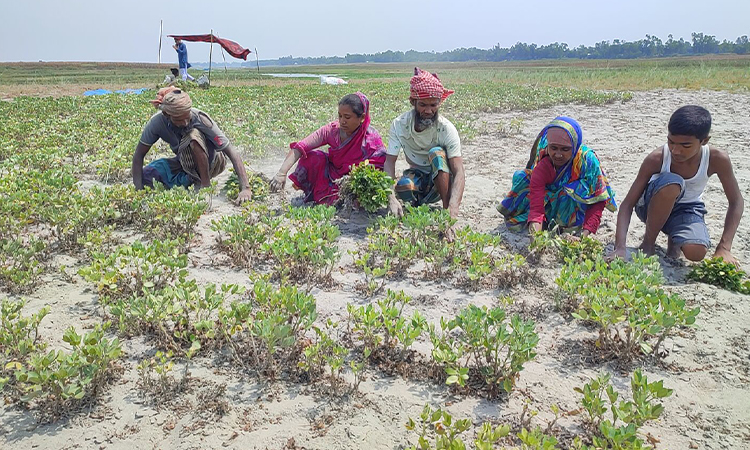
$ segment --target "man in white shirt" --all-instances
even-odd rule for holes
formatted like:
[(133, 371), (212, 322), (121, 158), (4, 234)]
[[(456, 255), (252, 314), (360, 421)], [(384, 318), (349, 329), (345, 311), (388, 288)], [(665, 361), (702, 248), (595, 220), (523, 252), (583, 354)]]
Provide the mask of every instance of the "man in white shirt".
[[(439, 108), (443, 101), (455, 91), (444, 89), (437, 75), (415, 68), (415, 75), (411, 78), (410, 100), (414, 109), (399, 116), (392, 123), (384, 168), (387, 174), (395, 180), (395, 163), (402, 149), (410, 166), (397, 181), (389, 200), (389, 210), (400, 217), (404, 213), (400, 201), (407, 202), (414, 206), (441, 201), (444, 208), (449, 210), (452, 218), (457, 218), (465, 184), (465, 176), (459, 135), (454, 125), (447, 119), (439, 115)], [(450, 242), (455, 236), (454, 229), (449, 229), (445, 236)]]

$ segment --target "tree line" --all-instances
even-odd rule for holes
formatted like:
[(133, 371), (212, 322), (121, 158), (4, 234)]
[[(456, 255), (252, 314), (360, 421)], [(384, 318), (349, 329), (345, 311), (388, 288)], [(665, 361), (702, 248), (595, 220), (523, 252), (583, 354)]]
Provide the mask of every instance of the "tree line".
[(739, 37), (733, 42), (728, 40), (718, 41), (715, 36), (702, 33), (692, 33), (690, 42), (680, 37), (677, 41), (670, 33), (666, 41), (648, 34), (644, 39), (631, 42), (617, 39), (611, 41), (602, 41), (590, 46), (581, 45), (572, 49), (568, 44), (555, 42), (547, 45), (530, 44), (519, 42), (508, 48), (497, 45), (489, 49), (469, 48), (461, 48), (443, 52), (397, 51), (388, 51), (371, 54), (349, 54), (345, 56), (319, 57), (298, 57), (288, 56), (273, 60), (261, 60), (260, 65), (314, 65), (376, 62), (381, 63), (416, 62), (502, 61), (573, 58), (578, 59), (626, 59), (715, 54), (750, 54), (750, 41), (747, 35)]

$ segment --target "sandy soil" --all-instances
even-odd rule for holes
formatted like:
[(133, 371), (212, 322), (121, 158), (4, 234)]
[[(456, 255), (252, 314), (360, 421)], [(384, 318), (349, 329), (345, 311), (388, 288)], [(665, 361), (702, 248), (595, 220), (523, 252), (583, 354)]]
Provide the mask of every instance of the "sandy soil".
[[(425, 403), (445, 406), (456, 417), (471, 417), (475, 424), (487, 421), (516, 423), (527, 398), (540, 413), (532, 423), (545, 426), (553, 402), (566, 410), (576, 409), (579, 396), (572, 390), (603, 370), (610, 371), (620, 392), (628, 391), (628, 371), (612, 363), (592, 363), (588, 343), (594, 333), (550, 308), (558, 266), (541, 267), (542, 286), (534, 289), (517, 288), (510, 293), (525, 310), (535, 315), (540, 341), (537, 358), (523, 370), (516, 390), (506, 399), (497, 401), (454, 395), (442, 385), (409, 381), (370, 370), (370, 378), (361, 384), (362, 395), (330, 399), (308, 385), (280, 383), (266, 385), (233, 374), (228, 366), (203, 357), (190, 365), (193, 391), (177, 399), (174, 406), (160, 409), (150, 406), (138, 391), (136, 364), (153, 349), (144, 339), (125, 340), (124, 373), (92, 411), (52, 425), (38, 426), (31, 414), (7, 406), (0, 410), (0, 447), (49, 449), (266, 448), (338, 449), (343, 448), (399, 449), (416, 442), (403, 426), (409, 417), (417, 417)], [(515, 112), (478, 116), (488, 130), (463, 149), (468, 177), (461, 222), (479, 230), (499, 233), (518, 246), (526, 244), (526, 238), (508, 234), (494, 206), (508, 189), (513, 171), (525, 164), (529, 148), (538, 130), (557, 114), (576, 117), (583, 126), (585, 141), (598, 152), (620, 200), (624, 197), (643, 157), (666, 140), (666, 123), (672, 111), (683, 104), (703, 104), (713, 113), (712, 144), (730, 152), (744, 197), (750, 199), (750, 157), (741, 150), (750, 139), (747, 117), (748, 95), (717, 92), (657, 91), (636, 94), (632, 102), (596, 107), (569, 105), (526, 113)], [(662, 419), (643, 428), (666, 449), (750, 449), (750, 303), (745, 297), (704, 285), (684, 283), (685, 265), (663, 263), (671, 288), (702, 309), (696, 327), (683, 331), (666, 343), (669, 354), (662, 363), (642, 362), (649, 379), (662, 379), (675, 393), (664, 402), (666, 409)], [(53, 311), (42, 323), (42, 335), (60, 337), (67, 326), (87, 327), (100, 320), (94, 291), (82, 279), (73, 285), (52, 274), (29, 298), (29, 311), (48, 303)], [(367, 217), (357, 213), (341, 224), (341, 268), (334, 273), (339, 286), (330, 290), (314, 289), (320, 317), (345, 317), (346, 302), (365, 303), (352, 287), (358, 279), (346, 250), (354, 248), (363, 238)], [(211, 220), (237, 210), (220, 197), (198, 225), (199, 232), (190, 253), (191, 275), (201, 282), (247, 282), (247, 272), (229, 268), (213, 247), (215, 236), (207, 228)], [(498, 292), (466, 293), (437, 283), (402, 281), (389, 284), (419, 299), (412, 304), (433, 321), (452, 315), (469, 304), (496, 305)], [(712, 178), (704, 198), (709, 210), (707, 220), (713, 242), (719, 242), (727, 202), (717, 178)], [(222, 417), (214, 416), (196, 396), (218, 384), (226, 384), (225, 398), (231, 410)], [(750, 260), (750, 222), (742, 221), (734, 246), (735, 253), (746, 265)], [(524, 119), (522, 134), (504, 138), (492, 131), (514, 118)], [(606, 211), (598, 237), (610, 246), (614, 238), (615, 215)], [(255, 168), (272, 177), (281, 158), (253, 162)], [(634, 218), (628, 244), (636, 247), (645, 228)], [(575, 417), (559, 421), (563, 434), (577, 432)], [(67, 256), (54, 262), (73, 266)], [(416, 347), (426, 353), (430, 344), (424, 343)], [(287, 198), (296, 196), (288, 187)]]

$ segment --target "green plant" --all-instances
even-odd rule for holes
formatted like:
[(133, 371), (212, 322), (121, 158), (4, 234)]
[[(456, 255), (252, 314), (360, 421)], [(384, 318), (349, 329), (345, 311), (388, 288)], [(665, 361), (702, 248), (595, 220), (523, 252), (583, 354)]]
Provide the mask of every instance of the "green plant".
[(266, 206), (254, 206), (246, 207), (242, 214), (224, 217), (218, 221), (212, 222), (212, 229), (219, 232), (218, 240), (221, 248), (227, 252), (235, 261), (252, 268), (258, 263), (265, 263), (278, 279), (301, 282), (320, 279), (329, 280), (332, 269), (338, 260), (339, 252), (335, 242), (340, 234), (339, 228), (329, 222), (335, 213), (334, 207), (319, 205), (311, 208), (300, 208), (288, 207), (281, 216), (273, 216)]
[(14, 375), (20, 395), (19, 400), (30, 407), (35, 408), (43, 420), (54, 420), (69, 412), (93, 398), (102, 390), (113, 371), (113, 363), (123, 353), (118, 339), (107, 339), (103, 336), (107, 327), (103, 326), (97, 326), (91, 331), (81, 336), (72, 327), (64, 332), (63, 341), (72, 346), (72, 351), (53, 350), (47, 353), (35, 353), (27, 361), (16, 366)]
[(79, 274), (87, 280), (96, 283), (103, 304), (137, 295), (141, 295), (146, 289), (152, 292), (158, 291), (175, 282), (184, 280), (187, 275), (187, 256), (180, 253), (181, 242), (174, 240), (163, 240), (147, 244), (137, 241), (129, 245), (123, 246), (111, 253), (93, 253), (91, 265), (79, 269)]
[(524, 118), (512, 118), (508, 124), (499, 123), (497, 127), (498, 132), (501, 136), (505, 137), (514, 136), (522, 133), (524, 122)]
[(46, 347), (45, 343), (41, 342), (38, 329), (41, 322), (50, 310), (47, 305), (31, 316), (23, 316), (21, 312), (27, 300), (12, 301), (7, 299), (2, 299), (0, 306), (0, 353), (2, 357), (0, 361), (0, 392), (11, 379), (12, 371), (23, 366), (23, 362), (32, 354), (43, 351)]
[[(420, 416), (420, 421), (418, 425), (411, 417), (406, 425), (407, 430), (416, 431), (419, 435), (418, 442), (416, 446), (409, 447), (409, 450), (462, 450), (466, 448), (464, 443), (460, 436), (468, 430), (472, 424), (469, 419), (458, 419), (454, 420), (451, 414), (446, 411), (439, 408), (435, 410), (426, 404)], [(498, 434), (508, 433), (503, 429), (500, 429)], [(429, 440), (431, 435), (434, 436), (434, 441)]]
[(541, 230), (533, 234), (529, 246), (530, 255), (537, 259), (545, 254), (555, 254), (561, 262), (579, 262), (588, 259), (594, 259), (598, 256), (602, 255), (603, 248), (603, 244), (597, 240), (589, 236), (581, 237), (577, 237), (566, 234), (561, 235), (555, 230)]
[(219, 287), (211, 283), (202, 288), (193, 280), (179, 280), (172, 286), (168, 286), (158, 289), (145, 289), (126, 298), (119, 298), (108, 303), (108, 313), (118, 325), (120, 332), (127, 336), (138, 335), (149, 335), (156, 339), (159, 346), (184, 355), (190, 358), (207, 344), (211, 343), (217, 338), (215, 324), (221, 309), (228, 300), (244, 293), (244, 287), (232, 284), (224, 284)]
[(663, 274), (657, 258), (634, 255), (632, 262), (618, 260), (608, 263), (602, 258), (569, 263), (564, 266), (556, 282), (560, 288), (570, 299), (575, 318), (596, 323), (599, 327), (598, 346), (621, 358), (630, 358), (637, 352), (659, 354), (658, 349), (666, 337), (677, 327), (694, 324), (700, 308), (689, 309), (679, 295), (666, 293), (662, 288)]
[[(251, 172), (246, 164), (246, 170), (248, 178), (248, 182), (252, 193), (252, 199), (255, 201), (262, 201), (266, 199), (269, 193), (269, 180), (261, 173)], [(232, 168), (229, 168), (230, 174), (222, 189), (228, 199), (232, 200), (236, 200), (238, 196), (240, 188), (238, 177)]]
[(5, 287), (10, 293), (22, 293), (30, 291), (38, 282), (43, 271), (43, 267), (39, 262), (45, 257), (46, 243), (34, 238), (26, 240), (17, 239), (0, 239), (0, 286)]
[(351, 169), (350, 173), (340, 182), (340, 197), (342, 201), (353, 203), (356, 202), (368, 212), (373, 213), (388, 205), (388, 200), (393, 188), (393, 180), (383, 171), (370, 164), (369, 160), (365, 160)]
[[(228, 345), (235, 361), (247, 370), (251, 370), (262, 376), (273, 378), (281, 371), (286, 371), (293, 367), (297, 367), (297, 359), (301, 350), (304, 333), (311, 329), (317, 316), (315, 299), (311, 295), (299, 290), (296, 286), (282, 286), (276, 290), (266, 279), (257, 279), (254, 283), (250, 298), (243, 302), (233, 302), (227, 307), (219, 307), (218, 320), (222, 341)], [(244, 362), (251, 358), (254, 363), (252, 369)]]
[(2, 299), (0, 306), (0, 350), (6, 360), (3, 365), (9, 360), (16, 359), (22, 359), (30, 354), (44, 349), (47, 345), (39, 341), (38, 327), (45, 316), (49, 314), (50, 309), (47, 305), (31, 316), (25, 317), (20, 313), (26, 304), (26, 300), (13, 301), (8, 299)]
[[(345, 367), (345, 359), (349, 352), (345, 347), (341, 345), (338, 341), (331, 337), (331, 331), (335, 328), (336, 324), (329, 319), (326, 323), (324, 330), (316, 326), (312, 327), (316, 335), (316, 339), (305, 348), (303, 352), (303, 358), (297, 365), (308, 374), (313, 379), (323, 375), (328, 367), (328, 373), (326, 377), (328, 380), (332, 395), (337, 395), (340, 391), (340, 387), (345, 383), (341, 375)], [(360, 374), (364, 368), (353, 363), (352, 368), (356, 375)], [(360, 379), (356, 377), (354, 389), (358, 387)]]
[[(592, 450), (597, 449), (630, 450), (652, 448), (644, 443), (638, 436), (638, 429), (648, 421), (659, 419), (664, 409), (663, 405), (655, 401), (671, 396), (673, 390), (664, 388), (663, 381), (649, 383), (647, 378), (638, 368), (633, 374), (631, 381), (632, 400), (619, 400), (620, 394), (615, 391), (611, 383), (609, 374), (602, 374), (580, 388), (575, 388), (576, 392), (582, 394), (581, 404), (587, 415), (587, 423), (592, 431), (596, 434), (592, 437), (593, 443), (592, 447), (581, 446), (581, 448)], [(607, 412), (611, 412), (611, 420), (606, 417)]]
[(190, 242), (195, 225), (207, 208), (209, 203), (203, 189), (196, 194), (187, 189), (182, 188), (164, 189), (161, 184), (157, 183), (155, 189), (148, 189), (137, 211), (137, 220), (141, 227), (148, 230), (148, 235), (161, 239), (182, 239), (185, 243)]
[(588, 236), (579, 238), (575, 238), (571, 236), (560, 237), (559, 253), (561, 261), (565, 262), (570, 261), (594, 260), (598, 257), (602, 255), (603, 249), (603, 245), (600, 241)]
[(433, 345), (432, 358), (436, 363), (444, 365), (447, 376), (446, 383), (466, 386), (473, 372), (489, 390), (491, 396), (497, 395), (500, 388), (509, 393), (512, 389), (516, 379), (523, 368), (523, 364), (533, 359), (536, 355), (535, 350), (539, 339), (534, 331), (535, 325), (533, 321), (525, 321), (519, 315), (514, 315), (508, 324), (505, 312), (502, 308), (489, 308), (470, 305), (449, 322), (441, 318), (439, 333), (434, 325), (430, 327), (430, 337)]
[(385, 297), (377, 302), (378, 309), (371, 304), (357, 308), (351, 304), (347, 304), (347, 311), (349, 315), (349, 322), (354, 338), (361, 341), (365, 351), (383, 350), (389, 355), (399, 343), (401, 348), (397, 355), (398, 359), (403, 359), (411, 346), (427, 327), (426, 319), (416, 310), (410, 319), (404, 316), (403, 309), (412, 299), (402, 291), (397, 292), (389, 290)]
[(546, 435), (538, 426), (530, 431), (524, 428), (516, 435), (521, 442), (520, 450), (558, 450), (558, 440), (553, 436)]
[(708, 258), (693, 266), (688, 274), (688, 279), (713, 285), (725, 289), (742, 293), (750, 296), (750, 280), (747, 279), (747, 274), (735, 265), (724, 261), (720, 256), (715, 258)]
[(144, 392), (144, 396), (154, 404), (158, 406), (162, 404), (171, 402), (176, 394), (183, 392), (186, 388), (188, 383), (187, 362), (183, 375), (180, 379), (176, 379), (173, 373), (174, 365), (174, 360), (172, 351), (163, 352), (158, 350), (153, 357), (144, 359), (138, 364), (137, 369), (139, 373), (139, 385)]

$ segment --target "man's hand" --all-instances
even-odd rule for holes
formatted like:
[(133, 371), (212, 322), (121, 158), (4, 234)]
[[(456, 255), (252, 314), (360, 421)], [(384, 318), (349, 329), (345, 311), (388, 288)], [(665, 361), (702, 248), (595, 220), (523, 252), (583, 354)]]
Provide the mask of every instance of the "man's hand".
[(235, 204), (239, 205), (245, 202), (251, 201), (252, 199), (252, 192), (250, 188), (245, 188), (240, 191), (236, 200), (235, 199)]
[(623, 247), (624, 248), (616, 248), (606, 257), (606, 261), (610, 262), (616, 259), (625, 259), (627, 256), (627, 249)]
[(731, 253), (731, 252), (721, 247), (717, 247), (716, 251), (714, 253), (713, 257), (719, 257), (723, 258), (724, 262), (732, 264), (739, 268), (740, 266), (739, 262)]
[(388, 208), (390, 213), (398, 217), (403, 217), (403, 208), (400, 201), (396, 197), (393, 193), (389, 197), (389, 203)]
[(270, 182), (270, 188), (272, 192), (276, 192), (284, 189), (287, 177), (285, 173), (278, 172), (273, 178)]

